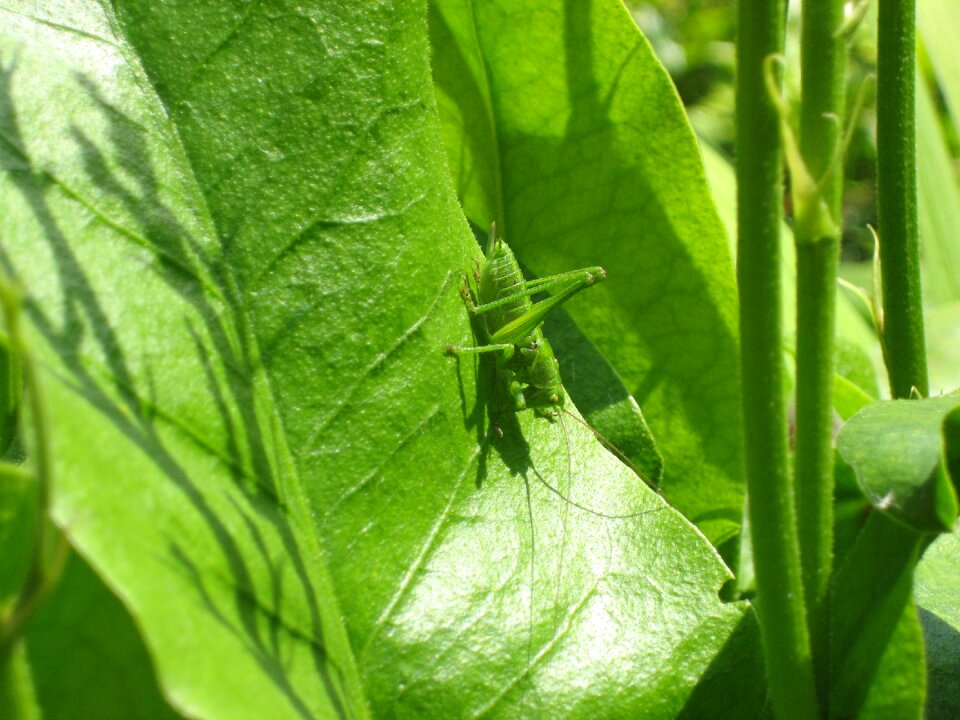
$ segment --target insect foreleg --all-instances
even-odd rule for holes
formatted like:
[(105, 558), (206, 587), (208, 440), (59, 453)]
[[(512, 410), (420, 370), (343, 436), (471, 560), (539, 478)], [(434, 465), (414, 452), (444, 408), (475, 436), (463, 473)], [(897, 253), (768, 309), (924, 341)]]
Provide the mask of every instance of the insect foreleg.
[(503, 353), (501, 362), (504, 362), (512, 357), (516, 349), (513, 344), (501, 343), (472, 347), (456, 346), (448, 343), (445, 347), (445, 351), (449, 354), (483, 353), (490, 352), (499, 352)]
[(470, 315), (474, 315), (478, 313), (477, 304), (474, 299), (474, 293), (470, 286), (466, 275), (461, 275), (461, 280), (460, 293)]

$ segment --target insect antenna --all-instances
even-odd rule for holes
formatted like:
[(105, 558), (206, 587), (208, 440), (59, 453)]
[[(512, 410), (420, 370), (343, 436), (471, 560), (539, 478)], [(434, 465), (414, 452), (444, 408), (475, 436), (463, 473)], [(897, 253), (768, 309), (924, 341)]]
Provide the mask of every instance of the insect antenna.
[(560, 422), (565, 443), (567, 459), (567, 483), (568, 491), (569, 493), (569, 488), (572, 481), (572, 458), (570, 448), (569, 435), (562, 415), (556, 415)]
[(528, 605), (527, 653), (525, 675), (529, 674), (531, 668), (534, 625), (534, 598), (533, 589), (535, 585), (536, 532), (533, 517), (533, 510), (530, 485), (529, 481), (524, 477), (524, 481), (530, 529), (531, 548), (530, 557), (530, 579)]
[(610, 514), (595, 510), (579, 503), (575, 501), (556, 487), (552, 485), (533, 467), (534, 473), (542, 484), (550, 491), (570, 505), (593, 515), (608, 519), (628, 519), (641, 516), (649, 513), (658, 511), (663, 508), (656, 508), (649, 510), (645, 510), (624, 514)]
[(599, 431), (587, 422), (565, 408), (561, 407), (562, 412), (589, 430), (595, 435), (600, 442), (612, 452), (652, 489), (658, 494), (662, 495), (660, 488), (622, 451)]
[[(530, 590), (528, 612), (527, 657), (526, 673), (530, 672), (533, 661), (534, 611), (535, 564), (536, 546), (536, 536), (535, 525), (533, 521), (533, 511), (531, 493), (529, 481), (524, 477), (531, 539), (530, 574)], [(566, 547), (567, 527), (569, 514), (569, 503), (581, 507), (567, 498), (558, 490), (549, 485), (535, 469), (534, 471), (537, 476), (546, 487), (569, 502), (564, 507), (562, 526), (562, 539), (558, 564), (557, 585), (554, 600), (554, 610), (558, 609), (560, 602), (560, 589), (562, 585), (563, 562)], [(556, 415), (561, 425), (564, 437), (567, 454), (567, 483), (568, 493), (572, 480), (572, 460), (568, 433), (565, 424), (561, 415)]]
[[(566, 547), (567, 532), (569, 513), (569, 503), (563, 509), (561, 544), (558, 562), (556, 594), (555, 592), (554, 603), (555, 614), (560, 605), (560, 596), (562, 584), (562, 576), (564, 565), (564, 558)], [(560, 422), (565, 442), (567, 457), (567, 493), (569, 494), (572, 487), (572, 459), (568, 432), (562, 415), (557, 414), (557, 417)]]

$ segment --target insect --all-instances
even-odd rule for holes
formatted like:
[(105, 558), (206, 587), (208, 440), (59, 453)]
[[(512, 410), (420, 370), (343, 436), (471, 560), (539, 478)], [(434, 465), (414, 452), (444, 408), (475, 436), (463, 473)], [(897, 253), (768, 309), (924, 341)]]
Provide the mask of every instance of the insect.
[[(603, 267), (591, 267), (529, 281), (525, 280), (515, 255), (503, 239), (497, 237), (495, 225), (491, 228), (483, 264), (474, 274), (477, 288), (475, 298), (465, 275), (460, 290), (470, 315), (483, 315), (487, 344), (474, 347), (445, 346), (449, 354), (498, 352), (497, 374), (512, 398), (515, 412), (531, 408), (541, 417), (556, 418), (563, 407), (566, 395), (562, 385), (558, 362), (541, 328), (545, 315), (581, 290), (607, 278)], [(549, 297), (535, 304), (530, 297), (539, 292), (551, 292)]]

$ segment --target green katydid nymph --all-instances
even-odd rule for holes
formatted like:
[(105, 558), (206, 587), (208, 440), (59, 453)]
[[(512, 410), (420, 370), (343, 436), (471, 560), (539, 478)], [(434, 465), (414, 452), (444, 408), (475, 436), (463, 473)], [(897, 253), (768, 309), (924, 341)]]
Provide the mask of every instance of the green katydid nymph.
[[(491, 230), (483, 264), (474, 274), (476, 282), (476, 298), (464, 275), (461, 293), (470, 315), (483, 315), (487, 344), (474, 347), (445, 346), (450, 354), (498, 352), (497, 373), (513, 400), (515, 412), (533, 408), (541, 417), (556, 418), (565, 400), (558, 362), (541, 328), (546, 315), (581, 290), (606, 278), (606, 273), (602, 267), (586, 268), (530, 281), (525, 280), (515, 255), (503, 239), (496, 237), (495, 225)], [(530, 295), (545, 291), (551, 293), (549, 297), (535, 304)]]
[[(515, 412), (531, 409), (548, 420), (562, 419), (561, 412), (587, 427), (592, 432), (655, 491), (656, 487), (636, 465), (590, 425), (564, 407), (566, 393), (563, 387), (558, 363), (551, 346), (541, 330), (545, 316), (580, 291), (607, 278), (603, 267), (590, 267), (532, 280), (525, 279), (514, 253), (503, 239), (497, 236), (494, 224), (490, 231), (483, 263), (473, 272), (475, 291), (466, 276), (462, 277), (461, 294), (470, 315), (482, 317), (486, 344), (470, 347), (447, 344), (445, 352), (456, 355), (470, 353), (497, 353), (497, 378), (510, 395)], [(549, 292), (548, 298), (534, 303), (530, 296), (542, 292)], [(494, 430), (503, 435), (495, 423)]]

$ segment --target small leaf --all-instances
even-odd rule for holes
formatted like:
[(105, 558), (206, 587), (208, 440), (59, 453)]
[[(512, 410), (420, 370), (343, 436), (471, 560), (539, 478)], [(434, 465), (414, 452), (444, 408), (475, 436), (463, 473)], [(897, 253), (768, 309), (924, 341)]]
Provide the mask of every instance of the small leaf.
[(845, 420), (850, 418), (863, 408), (876, 399), (868, 394), (864, 390), (842, 375), (836, 374), (834, 378), (834, 407), (841, 418)]
[(956, 572), (960, 564), (960, 533), (955, 531), (938, 536), (927, 550), (917, 568), (915, 579), (915, 594), (924, 628), (929, 669), (927, 715), (928, 720), (953, 720), (960, 717), (960, 573)]
[(13, 720), (41, 720), (40, 709), (36, 700), (31, 675), (31, 668), (24, 642), (17, 642), (11, 652), (0, 655), (0, 717)]
[(862, 346), (843, 337), (837, 336), (834, 358), (835, 367), (834, 384), (834, 407), (843, 420), (847, 420), (878, 397), (879, 391), (875, 373), (871, 360)]
[(958, 511), (957, 494), (945, 470), (944, 459), (952, 466), (957, 459), (944, 457), (941, 425), (946, 414), (959, 404), (955, 396), (920, 400), (896, 400), (873, 403), (860, 411), (843, 427), (838, 439), (838, 448), (845, 461), (854, 469), (862, 492), (875, 507), (920, 532), (942, 532), (951, 530)]
[(770, 55), (764, 61), (764, 75), (769, 99), (777, 112), (784, 157), (790, 172), (790, 188), (794, 218), (794, 233), (797, 243), (809, 243), (837, 235), (839, 230), (824, 197), (823, 188), (825, 179), (837, 169), (832, 165), (824, 178), (814, 178), (807, 166), (790, 123), (790, 108), (782, 96), (777, 79), (785, 62), (781, 55)]
[(923, 704), (922, 681), (922, 639), (911, 597), (913, 571), (925, 541), (924, 536), (893, 520), (885, 514), (874, 511), (832, 580), (830, 622), (831, 626), (830, 643), (831, 712), (837, 717), (918, 717)]
[(874, 399), (879, 398), (879, 388), (875, 370), (869, 355), (861, 345), (844, 337), (837, 337), (834, 358), (836, 373), (849, 381), (861, 390), (865, 395)]
[(181, 717), (164, 700), (157, 685), (153, 665), (133, 620), (118, 600), (79, 555), (72, 553), (59, 582), (31, 621), (26, 636), (35, 688), (39, 703), (43, 710), (43, 720), (75, 720), (79, 718), (102, 720), (176, 720)]

